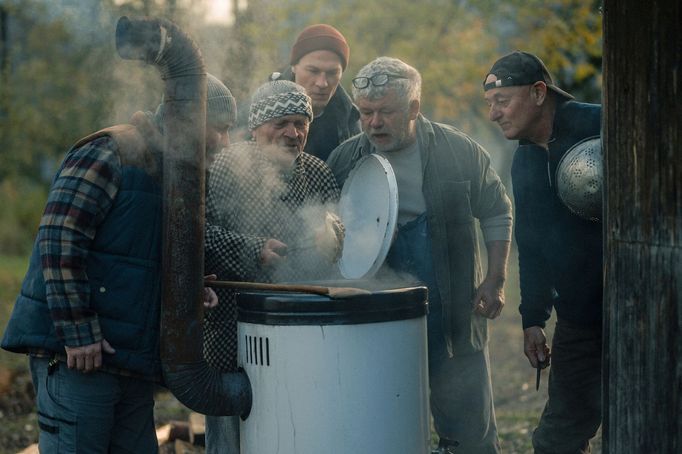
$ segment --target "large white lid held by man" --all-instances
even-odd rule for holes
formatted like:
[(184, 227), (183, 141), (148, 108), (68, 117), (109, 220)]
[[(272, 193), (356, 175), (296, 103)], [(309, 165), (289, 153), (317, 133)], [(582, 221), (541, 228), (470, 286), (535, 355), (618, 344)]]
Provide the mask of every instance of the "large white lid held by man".
[(358, 279), (372, 277), (383, 263), (390, 248), (398, 214), (398, 192), (395, 174), (387, 159), (375, 154), (370, 154), (359, 161), (351, 172), (343, 187), (339, 206), (339, 214), (345, 226), (345, 238), (342, 255), (339, 264), (340, 271), (346, 279)]

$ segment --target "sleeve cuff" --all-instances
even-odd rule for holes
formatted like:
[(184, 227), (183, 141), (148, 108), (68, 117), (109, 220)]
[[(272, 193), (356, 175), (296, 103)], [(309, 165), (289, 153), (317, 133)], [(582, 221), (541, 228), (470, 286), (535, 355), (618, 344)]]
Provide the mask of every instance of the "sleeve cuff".
[(522, 317), (522, 323), (523, 329), (534, 326), (538, 326), (542, 328), (546, 327), (546, 321), (550, 318), (551, 314), (551, 308), (549, 311), (539, 310), (523, 310), (523, 306), (521, 306), (519, 311)]
[(66, 346), (71, 347), (79, 347), (96, 343), (102, 341), (102, 335), (99, 320), (96, 318), (87, 322), (63, 325), (57, 332), (61, 332), (61, 336)]
[(496, 241), (511, 241), (512, 231), (512, 216), (508, 213), (503, 214), (484, 219), (480, 221), (481, 228), (485, 242)]
[(544, 329), (546, 325), (546, 321), (541, 321), (533, 319), (528, 319), (524, 317), (522, 317), (522, 326), (524, 330), (530, 327), (537, 326)]

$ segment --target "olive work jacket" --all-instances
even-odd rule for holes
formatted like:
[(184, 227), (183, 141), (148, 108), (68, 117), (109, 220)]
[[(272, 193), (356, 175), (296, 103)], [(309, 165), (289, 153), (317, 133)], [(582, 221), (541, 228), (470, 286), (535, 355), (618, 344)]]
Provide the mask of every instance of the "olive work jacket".
[[(417, 142), (421, 155), (423, 178), (422, 190), (426, 202), (428, 223), (432, 240), (432, 254), (436, 278), (443, 305), (442, 327), (450, 355), (471, 353), (483, 349), (487, 342), (487, 319), (472, 312), (472, 302), (475, 292), (483, 277), (481, 268), (478, 231), (476, 219), (482, 220), (505, 214), (511, 216), (511, 203), (497, 174), (491, 166), (488, 153), (472, 139), (454, 127), (430, 121), (420, 114), (416, 121)], [(334, 150), (327, 162), (338, 182), (342, 186), (356, 162), (363, 157), (373, 152), (373, 147), (364, 133), (345, 141)]]

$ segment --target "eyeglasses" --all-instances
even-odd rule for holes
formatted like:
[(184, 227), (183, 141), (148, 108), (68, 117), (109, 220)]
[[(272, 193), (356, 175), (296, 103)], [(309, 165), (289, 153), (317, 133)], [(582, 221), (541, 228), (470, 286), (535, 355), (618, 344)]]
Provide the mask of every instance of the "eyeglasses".
[(392, 74), (384, 73), (380, 73), (374, 75), (370, 77), (357, 77), (352, 80), (353, 86), (358, 89), (363, 89), (368, 87), (370, 83), (374, 86), (382, 86), (387, 84), (391, 78), (396, 79), (407, 79), (407, 77), (400, 76)]

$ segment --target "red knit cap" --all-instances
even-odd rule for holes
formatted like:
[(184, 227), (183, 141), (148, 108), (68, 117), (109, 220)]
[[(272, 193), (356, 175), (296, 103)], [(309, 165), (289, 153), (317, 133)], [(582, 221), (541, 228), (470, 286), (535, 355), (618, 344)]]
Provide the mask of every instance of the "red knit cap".
[(331, 26), (326, 24), (315, 24), (307, 27), (300, 33), (293, 46), (291, 51), (290, 64), (295, 65), (304, 55), (317, 50), (325, 50), (332, 51), (340, 56), (342, 68), (345, 70), (349, 60), (350, 50), (345, 38), (338, 30)]

